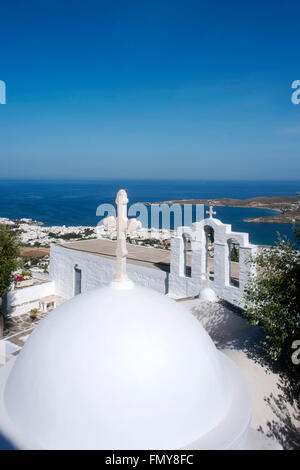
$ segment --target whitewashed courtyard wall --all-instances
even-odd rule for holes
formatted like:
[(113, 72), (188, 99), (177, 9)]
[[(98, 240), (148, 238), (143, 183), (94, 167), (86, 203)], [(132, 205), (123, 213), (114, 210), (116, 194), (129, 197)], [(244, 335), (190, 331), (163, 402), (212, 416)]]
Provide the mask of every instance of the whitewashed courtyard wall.
[[(55, 280), (55, 286), (56, 294), (68, 299), (74, 297), (74, 271), (75, 267), (81, 270), (82, 275), (81, 284), (81, 289), (82, 293), (94, 288), (107, 285), (112, 281), (115, 273), (116, 264), (115, 259), (106, 258), (85, 252), (71, 249), (56, 245), (52, 245), (50, 255), (50, 279)], [(169, 273), (154, 268), (150, 268), (135, 264), (127, 263), (127, 274), (130, 279), (140, 285), (151, 288), (165, 295), (168, 291), (168, 281)]]
[(34, 308), (39, 308), (39, 302), (42, 298), (56, 294), (55, 293), (55, 281), (49, 281), (36, 284), (28, 287), (20, 288), (13, 288), (8, 292), (6, 294), (3, 299), (4, 301), (4, 306), (6, 313), (12, 316), (20, 315), (29, 311)]

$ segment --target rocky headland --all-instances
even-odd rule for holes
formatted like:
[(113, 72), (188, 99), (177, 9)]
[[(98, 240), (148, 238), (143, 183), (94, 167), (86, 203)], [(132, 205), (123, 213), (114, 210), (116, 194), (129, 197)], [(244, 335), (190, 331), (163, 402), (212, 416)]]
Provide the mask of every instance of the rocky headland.
[(263, 196), (265, 197), (258, 197), (246, 199), (223, 198), (209, 199), (174, 200), (152, 203), (144, 203), (148, 205), (159, 204), (200, 204), (218, 206), (254, 208), (269, 209), (277, 212), (272, 215), (246, 219), (245, 222), (264, 223), (295, 223), (300, 222), (300, 196), (275, 196), (269, 197)]

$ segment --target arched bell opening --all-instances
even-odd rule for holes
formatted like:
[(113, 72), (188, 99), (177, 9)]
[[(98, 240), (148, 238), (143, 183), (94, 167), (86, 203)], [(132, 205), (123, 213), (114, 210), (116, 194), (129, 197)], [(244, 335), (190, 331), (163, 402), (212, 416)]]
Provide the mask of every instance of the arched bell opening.
[(240, 267), (239, 263), (240, 259), (240, 244), (237, 240), (233, 239), (229, 239), (227, 243), (228, 245), (228, 267), (229, 271), (228, 275), (229, 281), (229, 285), (235, 287), (239, 287), (240, 283), (239, 279)]
[(205, 265), (206, 275), (208, 274), (210, 280), (214, 280), (214, 241), (215, 235), (214, 230), (211, 226), (207, 225), (204, 227), (205, 235), (205, 241), (206, 253), (205, 258), (206, 260)]
[(186, 233), (185, 233), (181, 236), (183, 237), (184, 249), (184, 275), (187, 277), (191, 277), (192, 273), (191, 272), (191, 258), (192, 254), (191, 239), (191, 235)]

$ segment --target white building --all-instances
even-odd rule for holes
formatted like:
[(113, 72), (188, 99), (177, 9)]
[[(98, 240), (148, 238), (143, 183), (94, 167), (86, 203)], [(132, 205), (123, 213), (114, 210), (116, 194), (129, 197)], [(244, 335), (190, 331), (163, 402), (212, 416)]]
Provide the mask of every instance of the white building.
[[(171, 239), (171, 251), (166, 250), (127, 244), (128, 256), (128, 264), (127, 269), (129, 278), (137, 284), (148, 287), (174, 298), (183, 298), (197, 296), (206, 284), (209, 270), (209, 285), (218, 297), (236, 305), (241, 305), (245, 286), (250, 272), (250, 266), (246, 261), (256, 252), (256, 246), (249, 243), (248, 234), (244, 233), (232, 232), (230, 225), (224, 224), (219, 220), (211, 217), (196, 223), (191, 227), (180, 227)], [(68, 299), (81, 292), (86, 292), (95, 287), (107, 285), (112, 279), (114, 270), (116, 242), (102, 239), (74, 242), (51, 246), (50, 259), (50, 278), (55, 284), (55, 293), (63, 298)], [(230, 261), (230, 253), (233, 241), (237, 252), (239, 252), (239, 262)], [(213, 238), (213, 242), (209, 243), (209, 238)]]
[[(179, 303), (155, 291), (161, 289), (161, 280), (166, 280), (168, 273), (154, 264), (164, 263), (163, 257), (152, 261), (153, 266), (146, 266), (147, 261), (134, 258), (129, 265), (129, 279), (126, 270), (125, 216), (122, 209), (127, 200), (125, 192), (118, 192), (118, 238), (116, 255), (116, 271), (112, 280), (106, 276), (99, 279), (104, 283), (111, 281), (108, 286), (91, 289), (91, 285), (99, 275), (104, 276), (105, 266), (109, 274), (113, 274), (112, 260), (106, 254), (88, 252), (74, 248), (59, 247), (55, 249), (56, 255), (65, 253), (65, 275), (71, 268), (72, 282), (58, 284), (57, 288), (71, 297), (82, 289), (89, 291), (66, 302), (40, 322), (17, 357), (8, 362), (0, 371), (0, 431), (20, 449), (180, 449), (185, 450), (208, 449), (279, 449), (281, 446), (249, 427), (252, 411), (251, 400), (247, 385), (238, 367), (217, 348), (205, 330), (192, 314)], [(153, 283), (156, 289), (143, 288), (132, 282), (131, 277), (137, 277), (139, 283)], [(69, 254), (72, 250), (79, 263), (68, 264)], [(180, 242), (175, 253), (181, 267)], [(204, 238), (195, 239), (198, 253)], [(196, 277), (190, 279), (196, 287)], [(93, 275), (93, 267), (98, 270)]]
[[(128, 256), (128, 277), (137, 284), (150, 288), (176, 299), (198, 296), (208, 285), (216, 297), (241, 307), (245, 287), (251, 268), (247, 260), (257, 251), (257, 246), (250, 244), (248, 233), (233, 232), (230, 226), (213, 217), (214, 212), (210, 211), (210, 217), (195, 223), (190, 227), (179, 227), (172, 237), (170, 250), (127, 244)], [(82, 292), (86, 292), (95, 287), (108, 285), (113, 278), (116, 241), (97, 239), (51, 245), (50, 256), (50, 279), (35, 279), (32, 287), (14, 288), (3, 298), (7, 313), (14, 316), (26, 313), (35, 308), (44, 309), (47, 304), (56, 305)], [(234, 246), (237, 261), (230, 261), (232, 246)]]

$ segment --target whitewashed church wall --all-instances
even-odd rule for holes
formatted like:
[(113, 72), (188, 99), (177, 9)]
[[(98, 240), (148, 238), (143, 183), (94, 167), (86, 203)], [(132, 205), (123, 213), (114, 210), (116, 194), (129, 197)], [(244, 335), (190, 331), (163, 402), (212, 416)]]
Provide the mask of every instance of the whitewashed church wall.
[(192, 249), (191, 268), (192, 278), (199, 281), (203, 279), (204, 267), (204, 260), (202, 260), (202, 249), (201, 242), (200, 242), (196, 240), (192, 240)]
[(169, 283), (169, 295), (174, 298), (178, 299), (188, 297), (194, 297), (199, 295), (200, 289), (200, 282), (197, 280), (192, 279), (194, 278), (189, 278), (185, 276), (179, 276), (170, 274)]
[(214, 290), (216, 294), (219, 298), (227, 301), (234, 305), (238, 306), (242, 308), (244, 306), (242, 301), (243, 295), (243, 291), (239, 287), (231, 286), (215, 286), (213, 281), (210, 286)]
[(170, 261), (170, 275), (173, 276), (179, 276), (177, 277), (183, 276), (184, 267), (183, 242), (182, 237), (176, 237), (172, 238), (171, 239)]
[[(82, 271), (81, 291), (85, 292), (96, 287), (107, 285), (113, 278), (115, 271), (115, 260), (110, 259), (79, 251), (66, 248), (56, 245), (52, 245), (50, 253), (50, 279), (55, 280), (55, 288), (56, 294), (68, 299), (74, 297), (74, 270), (75, 266)], [(168, 290), (168, 282), (169, 274), (163, 271), (138, 265), (127, 263), (127, 273), (129, 278), (140, 285), (151, 288), (165, 294)]]
[[(182, 236), (178, 237), (173, 237), (171, 240), (171, 251), (170, 268), (169, 287), (168, 291), (169, 295), (175, 298), (193, 297), (199, 294), (200, 288), (200, 281), (197, 276), (192, 274), (192, 278), (185, 276), (184, 261), (184, 246)], [(190, 228), (181, 227), (183, 233), (188, 233), (192, 230)], [(195, 272), (195, 266), (193, 266), (193, 262), (195, 262), (195, 258), (192, 258), (192, 273)]]
[(215, 242), (214, 245), (214, 289), (220, 291), (226, 284), (226, 279), (227, 275), (229, 281), (229, 275), (226, 273), (229, 273), (229, 259), (226, 253), (226, 247), (224, 243)]
[(251, 265), (249, 263), (249, 259), (253, 256), (254, 256), (257, 250), (257, 247), (253, 246), (249, 247), (240, 247), (239, 251), (240, 263), (240, 271), (239, 273), (240, 287), (243, 291), (244, 289), (251, 273), (255, 274), (255, 268)]

